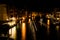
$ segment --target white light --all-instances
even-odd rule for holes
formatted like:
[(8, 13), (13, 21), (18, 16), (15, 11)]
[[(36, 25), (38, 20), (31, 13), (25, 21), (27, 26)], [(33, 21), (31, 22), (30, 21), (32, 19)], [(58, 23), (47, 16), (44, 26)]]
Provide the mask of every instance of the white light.
[(15, 24), (16, 24), (16, 19), (17, 18), (13, 17), (6, 20), (11, 20), (13, 21), (6, 23), (11, 26)]
[(24, 21), (24, 19), (26, 18), (22, 17)]
[(11, 20), (16, 21), (16, 18), (14, 17), (8, 19)]
[(22, 17), (22, 22), (26, 21), (25, 20), (25, 17)]
[(59, 18), (56, 19), (59, 20)]
[(16, 18), (14, 17), (12, 17), (12, 20), (16, 20)]
[(12, 29), (12, 31), (10, 28), (9, 33), (10, 35), (11, 33), (10, 38), (14, 38), (14, 40), (16, 39), (16, 27), (15, 25)]
[(17, 23), (14, 21), (10, 22), (7, 23), (11, 26)]

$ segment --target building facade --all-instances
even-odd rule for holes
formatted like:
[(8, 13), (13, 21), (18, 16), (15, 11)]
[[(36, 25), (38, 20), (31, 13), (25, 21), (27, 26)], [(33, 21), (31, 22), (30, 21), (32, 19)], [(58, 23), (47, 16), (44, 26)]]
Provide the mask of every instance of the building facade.
[(5, 4), (0, 4), (0, 20), (4, 20), (3, 21), (7, 19), (8, 18), (7, 13), (7, 5)]

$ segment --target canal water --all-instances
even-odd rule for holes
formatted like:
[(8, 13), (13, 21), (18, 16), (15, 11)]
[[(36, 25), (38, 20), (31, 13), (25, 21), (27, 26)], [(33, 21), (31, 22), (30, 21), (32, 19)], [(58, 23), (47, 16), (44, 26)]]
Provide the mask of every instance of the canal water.
[[(43, 33), (44, 35), (43, 34), (41, 40), (42, 40), (42, 39), (44, 40), (59, 40), (60, 39), (60, 24), (51, 24), (51, 22), (50, 19), (47, 20), (47, 23), (45, 23), (46, 25), (44, 25), (46, 28), (45, 34), (44, 34), (44, 32)], [(26, 22), (23, 22), (21, 23), (22, 26), (20, 31), (21, 31), (21, 40), (39, 40), (39, 39), (37, 39), (37, 37), (36, 36), (37, 34), (36, 34), (36, 31), (33, 24), (32, 24), (32, 21), (29, 19), (29, 22), (26, 23)], [(12, 29), (9, 30), (10, 37), (13, 38), (14, 40), (16, 40), (17, 35), (16, 35), (16, 27), (13, 27)], [(38, 36), (41, 35), (41, 33), (40, 34), (38, 33)], [(43, 39), (43, 36), (44, 36), (44, 39)], [(42, 27), (42, 26), (41, 26)], [(37, 30), (38, 30), (38, 29)], [(45, 35), (45, 36), (44, 35)], [(40, 37), (41, 37), (41, 36)]]

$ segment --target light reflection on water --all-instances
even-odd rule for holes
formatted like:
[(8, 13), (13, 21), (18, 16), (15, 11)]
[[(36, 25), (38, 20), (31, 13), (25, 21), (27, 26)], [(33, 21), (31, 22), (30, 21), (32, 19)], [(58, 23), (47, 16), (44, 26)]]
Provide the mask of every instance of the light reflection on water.
[(48, 27), (50, 24), (50, 20), (48, 18), (47, 23)]
[(14, 27), (13, 28), (9, 30), (10, 38), (14, 38), (12, 39), (16, 40), (16, 26)]
[(20, 40), (26, 40), (26, 24), (24, 23), (22, 23), (22, 39)]
[(47, 26), (47, 33), (48, 35), (50, 31), (49, 28), (51, 26)]
[[(22, 25), (22, 33), (21, 31), (22, 35), (21, 40), (26, 40), (26, 23), (23, 22)], [(12, 35), (9, 37), (16, 39), (16, 27), (13, 27), (12, 30), (10, 28), (9, 33), (10, 34)], [(50, 20), (48, 18), (47, 23), (47, 32), (49, 35), (50, 29)], [(59, 30), (59, 25), (57, 25), (56, 27), (57, 33)], [(30, 18), (29, 20), (29, 24), (31, 22)]]
[(50, 23), (50, 20), (48, 18), (47, 23), (47, 32), (49, 35), (49, 31), (50, 25), (49, 27)]
[[(50, 21), (48, 18), (47, 23), (47, 31), (48, 35), (50, 31), (50, 24), (51, 26)], [(58, 33), (59, 31), (59, 25), (56, 25), (55, 31), (56, 30)], [(55, 27), (55, 26), (54, 25), (54, 27)]]
[(34, 27), (32, 23), (33, 23), (30, 18), (28, 22), (29, 23), (29, 27), (32, 33), (33, 39), (34, 40), (36, 40), (36, 36)]

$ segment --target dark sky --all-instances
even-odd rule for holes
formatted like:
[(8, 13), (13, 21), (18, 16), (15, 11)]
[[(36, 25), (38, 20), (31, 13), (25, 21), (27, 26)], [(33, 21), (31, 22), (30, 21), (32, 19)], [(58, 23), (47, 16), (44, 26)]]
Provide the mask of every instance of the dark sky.
[(55, 7), (60, 5), (60, 1), (56, 0), (0, 0), (0, 3), (6, 3), (10, 5), (10, 4), (13, 5), (21, 7), (19, 6), (21, 6), (33, 7), (37, 6), (36, 7), (38, 6), (39, 7)]
[(50, 9), (55, 8), (56, 8), (60, 7), (60, 1), (56, 0), (51, 1), (53, 0), (1, 0), (3, 1), (0, 0), (0, 3), (5, 3), (11, 6), (14, 6), (18, 8), (26, 8), (30, 10), (37, 10), (38, 11), (43, 10), (47, 11), (45, 10), (50, 11)]

